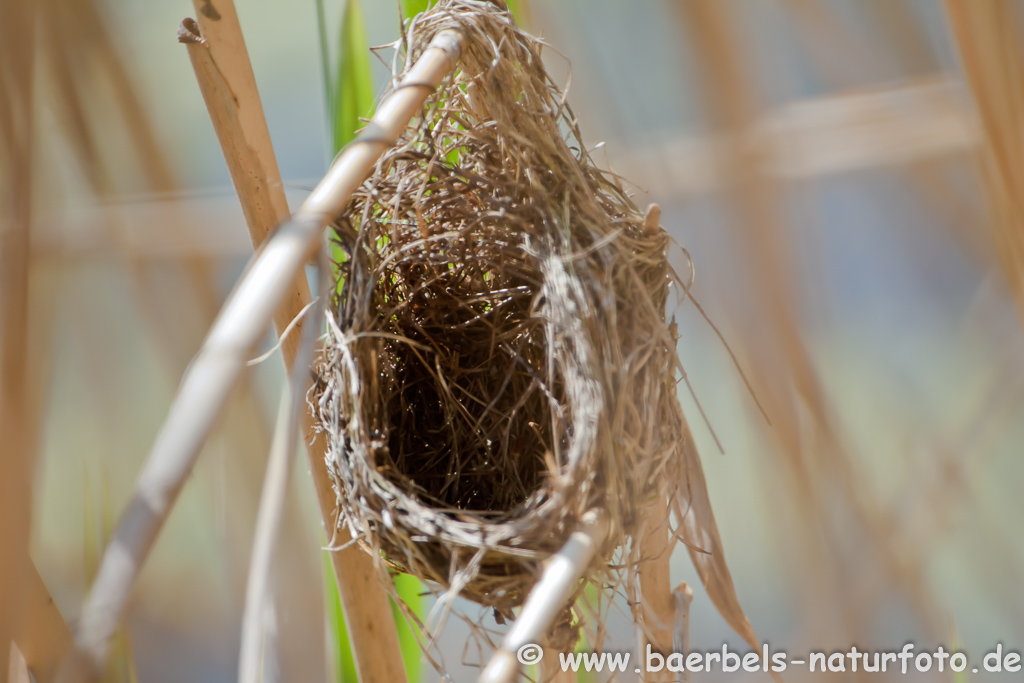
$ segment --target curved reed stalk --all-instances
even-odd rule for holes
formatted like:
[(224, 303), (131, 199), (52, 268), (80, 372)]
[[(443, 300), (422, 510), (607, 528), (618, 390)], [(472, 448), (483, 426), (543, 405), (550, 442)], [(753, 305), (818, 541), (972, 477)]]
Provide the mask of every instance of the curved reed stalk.
[(459, 37), (450, 32), (440, 36), (409, 73), (406, 86), (384, 101), (362, 136), (345, 149), (304, 204), (262, 248), (218, 316), (201, 349), (187, 371), (139, 479), (131, 502), (120, 520), (83, 609), (74, 661), (61, 672), (65, 680), (88, 680), (94, 677), (107, 652), (109, 641), (125, 611), (132, 587), (230, 390), (244, 368), (249, 352), (264, 332), (320, 238), (324, 227), (341, 209), (353, 191), (370, 172), (378, 156), (396, 140), (428, 96), (452, 66), (461, 48)]
[(552, 626), (559, 614), (576, 591), (579, 580), (608, 536), (610, 520), (605, 512), (594, 510), (583, 515), (580, 529), (574, 532), (560, 551), (549, 559), (540, 578), (534, 586), (520, 614), (487, 665), (480, 674), (479, 683), (511, 683), (519, 672), (520, 660), (516, 657), (523, 646), (545, 642)]
[[(278, 418), (268, 459), (257, 519), (246, 589), (246, 601), (243, 615), (238, 678), (239, 683), (260, 683), (260, 672), (263, 659), (264, 619), (271, 606), (271, 573), (275, 543), (284, 509), (295, 445), (299, 435), (299, 427), (311, 378), (308, 369), (313, 359), (318, 329), (316, 325), (304, 325), (301, 342), (282, 392)], [(317, 277), (319, 283), (328, 283), (329, 262), (321, 249)], [(321, 320), (326, 294), (325, 287), (321, 284), (314, 308), (314, 320)]]

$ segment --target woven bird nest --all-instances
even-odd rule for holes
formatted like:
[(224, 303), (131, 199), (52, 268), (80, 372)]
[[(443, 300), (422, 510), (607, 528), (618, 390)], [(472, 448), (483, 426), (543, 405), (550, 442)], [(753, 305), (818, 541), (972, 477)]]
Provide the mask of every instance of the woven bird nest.
[(438, 32), (450, 28), (464, 35), (462, 59), (397, 144), (385, 154), (337, 221), (337, 238), (349, 256), (339, 266), (341, 284), (328, 315), (328, 336), (316, 399), (321, 428), (329, 436), (329, 467), (336, 486), (342, 522), (373, 555), (382, 571), (409, 572), (448, 598), (461, 594), (510, 619), (538, 576), (539, 562), (560, 548), (588, 509), (603, 508), (612, 520), (610, 538), (589, 576), (602, 583), (613, 553), (638, 561), (635, 549), (647, 506), (659, 495), (688, 506), (692, 442), (677, 397), (676, 336), (664, 313), (673, 275), (666, 258), (668, 235), (633, 204), (616, 177), (596, 167), (584, 146), (572, 111), (541, 63), (541, 42), (516, 27), (509, 13), (486, 1), (444, 0), (409, 24), (402, 43), (405, 67), (395, 67), (394, 85)]

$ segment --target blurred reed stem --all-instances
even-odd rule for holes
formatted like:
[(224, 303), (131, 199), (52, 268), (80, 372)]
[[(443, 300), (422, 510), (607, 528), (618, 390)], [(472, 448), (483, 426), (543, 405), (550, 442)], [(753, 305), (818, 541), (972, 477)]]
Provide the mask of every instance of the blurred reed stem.
[[(254, 247), (259, 248), (271, 230), (288, 218), (289, 212), (251, 66), (233, 3), (227, 0), (217, 5), (218, 18), (209, 17), (207, 3), (195, 2), (200, 42), (186, 41), (191, 60), (240, 200)], [(372, 577), (372, 560), (356, 546), (330, 553), (361, 680), (368, 681), (405, 681), (397, 635), (385, 591)], [(333, 532), (337, 528), (335, 496), (325, 468), (325, 442), (319, 436), (308, 446), (307, 453), (325, 527)], [(295, 278), (274, 316), (274, 325), (280, 334), (311, 300), (304, 277)], [(293, 334), (283, 340), (282, 354), (288, 369), (293, 366), (300, 334)], [(303, 410), (303, 432), (308, 441), (312, 434), (311, 414)]]
[(0, 336), (0, 496), (0, 548), (4, 560), (0, 562), (0, 677), (19, 669), (10, 665), (13, 641), (23, 633), (29, 605), (24, 587), (33, 570), (29, 556), (32, 503), (32, 477), (35, 449), (34, 425), (30, 418), (28, 312), (33, 157), (34, 79), (38, 5), (32, 1), (4, 0), (0, 4), (0, 118)]
[(605, 510), (593, 509), (583, 515), (578, 529), (572, 533), (562, 548), (545, 562), (541, 575), (530, 591), (518, 616), (479, 675), (478, 683), (511, 683), (518, 678), (522, 661), (519, 657), (521, 648), (539, 648), (546, 640), (556, 619), (576, 593), (581, 578), (595, 555), (608, 538), (610, 519)]
[[(279, 318), (282, 304), (288, 321), (309, 299), (308, 290), (298, 276), (331, 218), (336, 215), (385, 149), (392, 145), (432, 91), (452, 67), (460, 49), (460, 38), (448, 32), (440, 34), (407, 74), (409, 85), (387, 99), (372, 122), (378, 134), (347, 148), (300, 209), (262, 248), (215, 322), (201, 350), (190, 365), (138, 481), (134, 495), (103, 558), (97, 579), (83, 609), (76, 659), (62, 670), (68, 680), (94, 680), (138, 575), (230, 391), (245, 368), (246, 357), (273, 318)], [(187, 45), (217, 129), (222, 144), (247, 217), (257, 219), (252, 232), (271, 229), (277, 216), (266, 192), (282, 192), (271, 150), (254, 147), (245, 125), (256, 127), (258, 137), (270, 142), (261, 110), (242, 112), (239, 107), (258, 98), (232, 3), (225, 1), (215, 9), (209, 1), (196, 8), (214, 26), (211, 43), (220, 31), (231, 31), (221, 49), (231, 49), (226, 62), (253, 84), (250, 92), (241, 91), (237, 82), (230, 87), (197, 22), (185, 19), (178, 38)], [(385, 592), (374, 576), (372, 560), (353, 546), (333, 554), (348, 623), (353, 634), (358, 668), (365, 681), (404, 681), (405, 675)], [(310, 448), (311, 467), (323, 516), (336, 531), (335, 496), (327, 480), (322, 446)], [(294, 359), (296, 343), (286, 339), (282, 347), (286, 362)], [(250, 169), (240, 161), (259, 164)]]
[(330, 266), (325, 253), (320, 250), (317, 280), (321, 284), (319, 296), (312, 310), (312, 322), (303, 326), (301, 343), (282, 391), (278, 418), (273, 437), (258, 511), (246, 591), (246, 598), (242, 624), (238, 679), (239, 683), (259, 683), (264, 659), (265, 619), (271, 612), (272, 599), (271, 574), (276, 539), (285, 507), (293, 453), (298, 437), (300, 415), (304, 412), (306, 397), (311, 381), (310, 367), (312, 363), (319, 330), (317, 323), (322, 319), (327, 292), (322, 284), (330, 282)]
[(936, 622), (932, 602), (922, 587), (923, 568), (914, 556), (898, 546), (838, 432), (836, 418), (800, 327), (799, 288), (794, 280), (793, 247), (787, 233), (783, 205), (784, 191), (761, 171), (759, 149), (743, 143), (740, 134), (758, 120), (758, 83), (751, 75), (747, 47), (734, 4), (707, 0), (678, 1), (695, 53), (701, 64), (702, 92), (711, 121), (736, 140), (727, 159), (727, 174), (732, 181), (729, 207), (735, 210), (735, 223), (744, 227), (736, 250), (755, 284), (744, 291), (756, 313), (742, 321), (755, 386), (763, 398), (772, 422), (771, 435), (778, 440), (783, 472), (795, 495), (787, 497), (796, 505), (801, 519), (806, 520), (801, 539), (815, 555), (816, 571), (804, 573), (811, 580), (803, 588), (815, 591), (823, 599), (843, 598), (837, 619), (844, 640), (862, 638), (870, 604), (844, 590), (845, 567), (841, 565), (843, 530), (830, 526), (835, 510), (842, 510), (869, 541), (865, 549), (885, 571), (885, 578), (906, 595), (927, 628)]
[(1015, 9), (1015, 3), (1004, 0), (947, 0), (946, 5), (952, 34), (958, 47), (964, 73), (974, 98), (983, 131), (984, 145), (982, 153), (985, 189), (989, 200), (994, 241), (1009, 288), (1015, 298), (1020, 315), (1024, 320), (1024, 58), (1021, 53), (1022, 35), (1019, 16)]
[[(119, 193), (110, 154), (128, 153), (138, 170), (137, 176), (144, 190), (165, 193), (175, 189), (178, 182), (133, 80), (129, 63), (121, 57), (116, 31), (99, 0), (76, 0), (72, 2), (42, 3), (40, 36), (43, 70), (37, 77), (48, 77), (58, 86), (45, 92), (63, 133), (61, 141), (69, 146), (82, 170), (82, 180), (101, 201), (102, 225), (112, 250), (122, 259), (151, 339), (157, 347), (165, 368), (175, 380), (181, 374), (216, 315), (223, 297), (216, 279), (214, 258), (205, 253), (189, 253), (169, 262), (133, 248), (129, 235), (137, 226), (106, 204)], [(228, 469), (235, 475), (226, 514), (225, 556), (232, 575), (249, 561), (248, 538), (256, 509), (253, 463), (266, 452), (269, 441), (265, 417), (246, 377), (242, 377), (219, 430), (227, 445)], [(293, 620), (314, 624), (320, 606), (311, 580), (316, 570), (315, 559), (300, 552), (308, 549), (300, 532), (285, 535), (284, 561), (292, 579), (282, 586)], [(282, 662), (282, 674), (288, 678), (310, 678), (323, 669), (309, 654), (308, 638), (291, 629), (282, 634), (282, 648), (295, 655)], [(159, 211), (163, 224), (157, 229), (179, 245), (188, 216), (174, 203), (165, 203)], [(67, 286), (62, 275), (40, 283), (44, 300), (34, 291), (35, 318), (53, 326), (45, 312), (53, 308), (46, 299), (55, 299)], [(113, 145), (104, 123), (111, 105), (122, 126)], [(102, 391), (109, 382), (103, 371), (91, 369), (93, 386)], [(288, 523), (293, 530), (301, 523), (296, 505), (288, 507)], [(44, 371), (52, 357), (33, 343), (34, 354), (43, 360)], [(49, 387), (42, 371), (33, 373), (33, 386)], [(140, 241), (147, 245), (161, 241), (159, 237), (147, 236)], [(46, 342), (53, 337), (45, 332), (37, 335)], [(102, 354), (105, 345), (96, 346), (97, 355)]]
[(70, 649), (73, 642), (73, 634), (58, 609), (45, 583), (33, 564), (29, 569), (23, 589), (26, 596), (26, 617), (22, 634), (18, 639), (18, 645), (29, 667), (38, 683), (48, 683), (55, 678), (61, 661)]
[(6, 678), (0, 678), (8, 683), (32, 683), (32, 678), (25, 658), (13, 640), (7, 648), (9, 660), (6, 670), (0, 673), (6, 676)]

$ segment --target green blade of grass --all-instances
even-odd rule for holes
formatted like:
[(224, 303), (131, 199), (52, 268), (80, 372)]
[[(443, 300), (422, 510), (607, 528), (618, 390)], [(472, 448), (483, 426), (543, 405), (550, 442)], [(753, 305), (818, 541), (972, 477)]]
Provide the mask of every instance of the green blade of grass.
[(83, 464), (83, 514), (82, 519), (84, 527), (83, 540), (83, 566), (86, 586), (91, 586), (98, 569), (103, 543), (98, 530), (99, 526), (95, 518), (96, 503), (93, 499), (92, 487), (88, 467)]
[[(409, 19), (424, 11), (435, 4), (435, 0), (400, 0), (400, 6), (403, 19)], [(520, 0), (506, 0), (507, 5), (517, 22), (521, 22), (523, 18), (522, 10), (524, 9), (523, 4)]]
[[(84, 567), (87, 586), (91, 586), (98, 570), (101, 556), (113, 533), (115, 522), (113, 504), (105, 471), (101, 473), (99, 497), (94, 497), (92, 481), (86, 466), (83, 477), (84, 487), (83, 496), (84, 508), (83, 521), (85, 529), (84, 538)], [(102, 678), (103, 683), (139, 683), (132, 644), (126, 629), (122, 626), (113, 635)]]
[[(398, 629), (398, 633), (401, 650), (409, 682), (414, 683), (420, 680), (422, 655), (417, 629), (405, 618), (397, 604), (392, 601), (392, 608)], [(419, 580), (409, 575), (401, 574), (394, 577), (395, 586), (400, 598), (413, 612), (418, 618), (423, 619), (423, 587)]]
[[(340, 27), (337, 65), (332, 71), (329, 53), (323, 0), (316, 0), (321, 56), (334, 155), (354, 138), (356, 130), (363, 126), (359, 118), (372, 116), (374, 108), (374, 94), (363, 15), (358, 0), (346, 0)], [(332, 678), (336, 683), (357, 683), (357, 675), (339, 594), (332, 578), (332, 569), (328, 555), (323, 553), (323, 568), (326, 608), (328, 648)], [(414, 683), (420, 679), (422, 655), (417, 631), (405, 618), (397, 604), (392, 601), (392, 610), (396, 621), (403, 660), (409, 681)], [(423, 586), (417, 578), (399, 574), (394, 581), (400, 598), (419, 619), (423, 617)], [(407, 20), (432, 6), (435, 0), (400, 0), (402, 16)], [(332, 242), (332, 260), (337, 264), (342, 263), (348, 256)], [(513, 2), (509, 5), (515, 15), (519, 3)], [(338, 277), (338, 292), (343, 284)]]
[(333, 574), (333, 568), (328, 555), (325, 550), (322, 554), (322, 566), (325, 601), (326, 629), (329, 679), (334, 683), (359, 683), (340, 598)]
[(335, 154), (354, 138), (356, 130), (362, 127), (360, 119), (371, 116), (374, 106), (374, 91), (368, 53), (369, 52), (361, 8), (358, 0), (347, 0), (343, 12), (339, 36), (338, 62), (334, 80), (332, 115), (333, 146)]
[[(362, 127), (361, 118), (371, 117), (374, 109), (374, 90), (369, 60), (369, 51), (362, 11), (358, 0), (346, 0), (343, 10), (338, 35), (339, 39), (336, 67), (331, 69), (330, 51), (328, 46), (325, 14), (323, 0), (316, 0), (319, 40), (333, 156), (353, 139), (357, 130)], [(335, 293), (340, 294), (342, 284), (338, 267), (347, 257), (343, 250), (332, 241), (330, 248), (331, 261), (335, 264), (334, 277), (336, 282)]]
[(401, 0), (400, 6), (403, 19), (408, 19), (413, 17), (429, 8), (432, 3), (432, 0)]
[(506, 4), (516, 21), (520, 26), (523, 19), (521, 2), (518, 0), (506, 0)]
[[(950, 642), (950, 652), (955, 653), (960, 650), (961, 644), (957, 627), (954, 620), (951, 615), (949, 620)], [(969, 678), (966, 670), (959, 672), (952, 671), (952, 677), (953, 683), (968, 683)]]
[[(600, 609), (601, 596), (597, 587), (592, 583), (587, 583), (584, 588), (584, 602), (592, 607), (595, 611)], [(579, 630), (581, 635), (574, 649), (574, 653), (593, 653), (596, 649), (595, 644), (591, 643), (583, 628)], [(576, 673), (576, 683), (597, 683), (597, 677), (591, 672), (582, 669)], [(581, 604), (574, 608), (575, 617), (578, 623), (582, 625), (584, 611)]]
[[(333, 121), (334, 93), (331, 63), (329, 55), (326, 22), (323, 0), (315, 0), (317, 15), (318, 38), (320, 51), (321, 67), (321, 72), (323, 80), (323, 90), (325, 97), (326, 112), (328, 121)], [(333, 135), (333, 128), (331, 134)]]
[[(339, 594), (332, 574), (333, 570), (328, 556), (325, 551), (322, 556), (322, 564), (326, 610), (329, 669), (333, 683), (358, 683), (356, 668)], [(421, 652), (417, 631), (405, 618), (397, 604), (392, 600), (391, 607), (396, 622), (403, 661), (410, 683), (419, 682), (422, 671), (421, 662)], [(394, 581), (400, 598), (421, 620), (423, 616), (422, 584), (414, 577), (406, 575), (397, 575)]]

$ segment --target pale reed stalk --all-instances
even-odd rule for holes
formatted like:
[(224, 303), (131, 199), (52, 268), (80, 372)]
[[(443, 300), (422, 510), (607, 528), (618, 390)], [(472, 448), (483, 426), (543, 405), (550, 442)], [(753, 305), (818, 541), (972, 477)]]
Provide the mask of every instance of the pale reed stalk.
[[(181, 385), (136, 485), (135, 492), (115, 531), (82, 612), (77, 642), (77, 655), (62, 672), (63, 681), (95, 680), (142, 567), (230, 391), (244, 369), (250, 351), (264, 333), (285, 298), (294, 291), (293, 282), (320, 241), (324, 228), (342, 209), (354, 189), (367, 177), (379, 156), (392, 145), (453, 65), (460, 49), (460, 38), (452, 32), (439, 35), (406, 75), (405, 84), (382, 103), (365, 132), (344, 150), (300, 209), (264, 245), (219, 314), (202, 347), (183, 377)], [(377, 660), (375, 648), (357, 654), (357, 662), (363, 670), (367, 660)], [(383, 663), (392, 671), (402, 671), (400, 660)], [(388, 679), (364, 676), (364, 681), (384, 681)]]
[(579, 581), (606, 539), (609, 531), (609, 517), (604, 511), (594, 510), (585, 515), (578, 530), (573, 533), (560, 551), (549, 559), (540, 578), (531, 591), (519, 615), (479, 677), (479, 683), (512, 683), (518, 674), (522, 663), (540, 652), (557, 617), (564, 609), (578, 588)]

